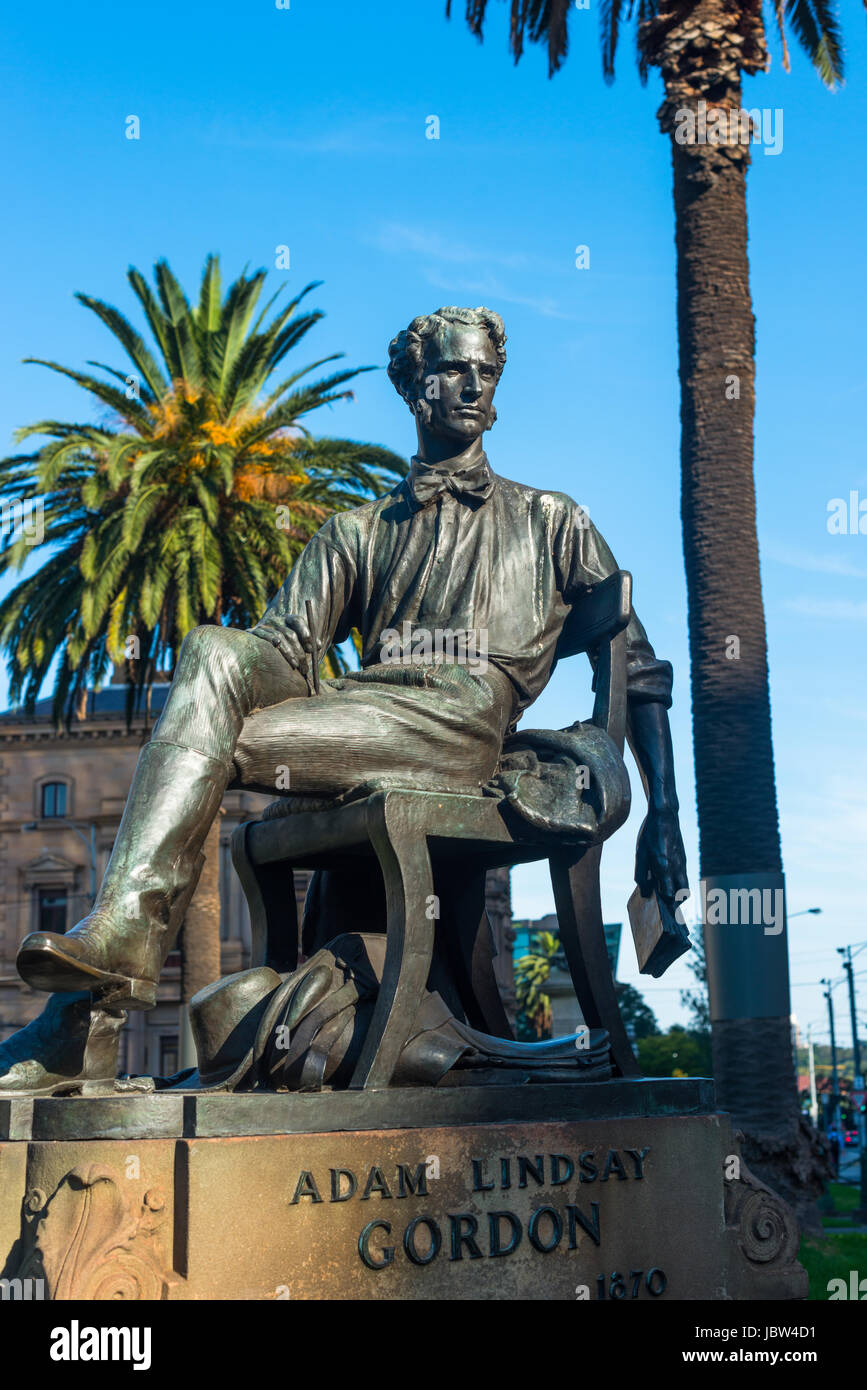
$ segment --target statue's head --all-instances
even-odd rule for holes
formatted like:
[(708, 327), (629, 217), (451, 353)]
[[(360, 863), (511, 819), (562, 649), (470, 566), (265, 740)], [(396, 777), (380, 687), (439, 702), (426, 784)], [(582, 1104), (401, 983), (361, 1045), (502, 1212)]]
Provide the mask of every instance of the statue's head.
[(486, 308), (443, 307), (428, 315), (417, 317), (390, 342), (388, 375), (416, 418), (420, 436), (431, 435), (455, 445), (455, 452), (463, 451), (497, 419), (492, 400), (506, 360), (504, 323), (498, 314)]

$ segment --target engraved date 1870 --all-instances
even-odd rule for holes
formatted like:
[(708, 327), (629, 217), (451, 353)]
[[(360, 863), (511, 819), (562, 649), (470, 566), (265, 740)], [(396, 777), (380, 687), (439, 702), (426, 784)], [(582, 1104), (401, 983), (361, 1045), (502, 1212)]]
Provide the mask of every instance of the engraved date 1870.
[[(614, 1271), (609, 1274), (600, 1273), (596, 1278), (596, 1299), (601, 1300), (610, 1299), (614, 1300), (637, 1299), (644, 1290), (654, 1297), (664, 1294), (667, 1284), (666, 1276), (660, 1268), (655, 1267), (646, 1272), (642, 1270), (630, 1270), (628, 1276), (618, 1271)], [(576, 1289), (576, 1297), (585, 1299), (590, 1295), (586, 1285), (579, 1285)]]

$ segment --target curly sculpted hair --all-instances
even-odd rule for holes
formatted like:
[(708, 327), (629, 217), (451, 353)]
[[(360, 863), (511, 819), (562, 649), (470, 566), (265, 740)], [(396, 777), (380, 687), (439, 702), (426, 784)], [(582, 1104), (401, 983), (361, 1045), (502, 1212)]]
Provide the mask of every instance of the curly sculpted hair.
[(439, 308), (433, 314), (416, 317), (407, 328), (396, 335), (389, 345), (388, 375), (396, 389), (412, 410), (419, 397), (425, 376), (425, 348), (427, 343), (449, 323), (484, 329), (496, 351), (498, 363), (498, 381), (506, 362), (506, 335), (503, 320), (497, 313), (485, 307), (469, 308), (449, 306)]

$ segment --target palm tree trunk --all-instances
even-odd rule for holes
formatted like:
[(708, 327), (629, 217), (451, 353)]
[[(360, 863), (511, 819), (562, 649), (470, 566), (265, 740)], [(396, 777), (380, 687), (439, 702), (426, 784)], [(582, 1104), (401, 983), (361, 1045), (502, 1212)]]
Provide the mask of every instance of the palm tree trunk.
[[(755, 331), (749, 284), (746, 197), (749, 145), (733, 140), (702, 142), (705, 115), (742, 108), (740, 73), (744, 66), (743, 7), (705, 0), (676, 24), (670, 14), (643, 27), (652, 61), (661, 67), (667, 95), (659, 119), (672, 144), (676, 225), (683, 538), (687, 585), (694, 746), (702, 881), (717, 881), (731, 905), (731, 888), (782, 884), (782, 864), (773, 757), (766, 636), (759, 563), (753, 466), (755, 383)], [(791, 1038), (786, 934), (766, 935), (762, 923), (735, 929), (731, 910), (716, 927), (706, 927), (714, 1070), (718, 1100), (745, 1133), (747, 1162), (812, 1225), (822, 1175), (799, 1117)], [(763, 42), (753, 30), (745, 43), (753, 46), (749, 71), (764, 65)]]
[[(759, 564), (753, 470), (754, 364), (755, 339), (747, 253), (746, 160), (721, 162), (714, 150), (704, 157), (673, 142), (681, 396), (682, 521), (688, 598), (694, 748), (702, 879), (783, 872), (772, 747), (766, 634)], [(719, 1099), (752, 1132), (782, 1140), (795, 1123), (795, 1094), (788, 1007), (777, 1017), (717, 1019), (713, 1023), (714, 1067)]]

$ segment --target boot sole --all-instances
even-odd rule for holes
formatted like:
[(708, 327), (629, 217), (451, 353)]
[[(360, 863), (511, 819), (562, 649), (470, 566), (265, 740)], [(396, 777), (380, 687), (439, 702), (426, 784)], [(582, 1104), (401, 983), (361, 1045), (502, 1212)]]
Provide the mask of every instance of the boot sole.
[(31, 1098), (61, 1096), (79, 1092), (84, 1096), (98, 1096), (116, 1094), (114, 1078), (106, 1078), (102, 1080), (62, 1080), (39, 1087), (22, 1087), (18, 1089), (0, 1088), (0, 1099), (13, 1099), (19, 1097)]
[(47, 943), (43, 947), (21, 950), (16, 962), (19, 973), (26, 982), (35, 988), (54, 993), (74, 992), (86, 990), (99, 994), (99, 1004), (134, 1010), (145, 1010), (153, 1007), (156, 1001), (156, 983), (97, 969)]

